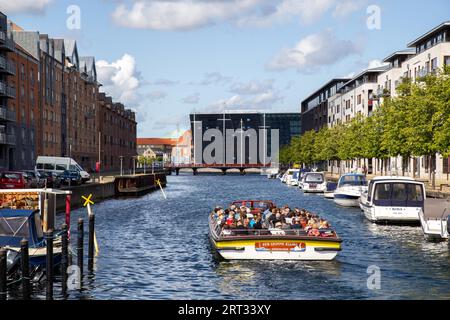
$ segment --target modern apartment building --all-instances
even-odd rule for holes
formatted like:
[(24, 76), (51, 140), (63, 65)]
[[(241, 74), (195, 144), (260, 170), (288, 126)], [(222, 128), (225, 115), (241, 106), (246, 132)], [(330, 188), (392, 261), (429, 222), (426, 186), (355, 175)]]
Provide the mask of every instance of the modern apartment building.
[(8, 81), (10, 77), (16, 75), (16, 68), (13, 62), (8, 58), (8, 54), (15, 51), (14, 43), (8, 28), (7, 18), (4, 14), (0, 12), (0, 169), (12, 169), (15, 161), (14, 155), (15, 139), (15, 127), (16, 115), (12, 108), (9, 108), (9, 102), (16, 97), (16, 89), (10, 85)]
[(103, 93), (98, 93), (98, 104), (96, 112), (97, 129), (99, 133), (101, 149), (100, 154), (101, 163), (102, 167), (102, 171), (120, 171), (121, 165), (123, 170), (133, 169), (135, 158), (137, 154), (136, 137), (137, 131), (135, 113), (128, 109), (124, 108), (123, 104), (113, 102), (112, 98)]
[(374, 109), (374, 93), (376, 92), (378, 85), (378, 75), (385, 71), (387, 67), (379, 67), (362, 71), (352, 79), (344, 83), (333, 95), (328, 98), (328, 126), (331, 127), (339, 123), (344, 123), (348, 122), (358, 114), (369, 116), (371, 115)]
[[(329, 126), (347, 122), (359, 112), (369, 117), (373, 110), (382, 105), (385, 97), (395, 97), (397, 93), (397, 87), (405, 79), (418, 82), (423, 76), (441, 69), (446, 65), (450, 65), (450, 22), (444, 22), (408, 44), (406, 49), (395, 52), (384, 59), (386, 66), (373, 69), (365, 70), (347, 83), (333, 96), (328, 99)], [(409, 159), (402, 159), (402, 157), (394, 157), (387, 160), (387, 168), (383, 168), (381, 159), (367, 159), (363, 160), (370, 173), (379, 174), (386, 171), (397, 174), (404, 173), (416, 178), (428, 178), (431, 168), (436, 168), (436, 179), (449, 179), (450, 171), (450, 159), (437, 155), (435, 159), (436, 163), (431, 163), (427, 157), (417, 157)], [(357, 167), (363, 165), (359, 159)], [(348, 171), (356, 168), (347, 167)]]
[(308, 97), (301, 103), (302, 129), (302, 134), (312, 130), (318, 131), (329, 124), (329, 118), (328, 99), (334, 96), (349, 79), (343, 78), (338, 78), (331, 80)]

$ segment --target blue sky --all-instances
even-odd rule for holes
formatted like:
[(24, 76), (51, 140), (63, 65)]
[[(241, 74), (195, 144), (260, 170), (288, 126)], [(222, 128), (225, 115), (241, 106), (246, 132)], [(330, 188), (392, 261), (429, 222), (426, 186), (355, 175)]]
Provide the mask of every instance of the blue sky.
[[(377, 63), (395, 50), (404, 49), (407, 43), (441, 23), (450, 20), (450, 2), (446, 0), (412, 1), (402, 0), (163, 0), (92, 0), (88, 1), (42, 0), (0, 0), (0, 8), (15, 22), (27, 30), (36, 30), (54, 37), (74, 38), (78, 41), (79, 55), (95, 55), (100, 80), (104, 85), (103, 90), (138, 112), (138, 137), (172, 136), (178, 126), (180, 130), (188, 128), (188, 116), (190, 112), (233, 110), (299, 111), (300, 102), (312, 92), (333, 77), (349, 76)], [(72, 16), (66, 12), (70, 5), (77, 5), (80, 10), (81, 29), (68, 29), (66, 22)], [(368, 29), (367, 22), (370, 15), (367, 10), (372, 4), (381, 9), (380, 29)]]

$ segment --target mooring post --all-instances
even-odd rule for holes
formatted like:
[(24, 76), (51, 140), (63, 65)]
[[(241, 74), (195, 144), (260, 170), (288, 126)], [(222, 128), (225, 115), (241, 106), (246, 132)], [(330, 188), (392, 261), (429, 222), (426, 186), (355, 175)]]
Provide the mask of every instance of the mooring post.
[(88, 269), (89, 271), (93, 271), (94, 267), (94, 249), (95, 221), (95, 216), (94, 214), (91, 210), (89, 213), (89, 233), (88, 254)]
[(61, 242), (62, 240), (61, 263), (61, 274), (62, 294), (64, 296), (66, 296), (67, 292), (67, 270), (69, 261), (68, 260), (68, 226), (65, 222), (62, 226), (62, 235)]
[(29, 263), (29, 247), (28, 240), (24, 239), (20, 242), (21, 248), (21, 261), (22, 283), (22, 294), (23, 300), (29, 300), (30, 298), (30, 284)]
[(6, 300), (7, 298), (7, 254), (6, 250), (2, 249), (0, 249), (0, 300)]
[(80, 276), (82, 277), (83, 273), (83, 256), (84, 236), (84, 222), (82, 218), (81, 217), (78, 221), (78, 225), (77, 252), (77, 264), (79, 268), (80, 272)]
[(47, 250), (46, 255), (46, 278), (47, 282), (46, 291), (46, 299), (49, 300), (53, 300), (53, 282), (54, 278), (53, 273), (54, 270), (53, 265), (53, 229), (52, 231), (51, 229), (44, 233), (44, 237), (46, 242), (46, 246)]

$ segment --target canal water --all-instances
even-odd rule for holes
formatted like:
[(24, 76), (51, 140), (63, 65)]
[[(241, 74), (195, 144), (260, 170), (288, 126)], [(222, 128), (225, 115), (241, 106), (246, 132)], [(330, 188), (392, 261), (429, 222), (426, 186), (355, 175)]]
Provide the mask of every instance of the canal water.
[[(338, 208), (333, 202), (318, 195), (305, 195), (297, 189), (259, 175), (231, 175), (223, 176), (203, 174), (196, 176), (186, 174), (168, 177), (167, 201), (159, 191), (137, 199), (113, 200), (95, 204), (96, 229), (100, 250), (93, 274), (85, 276), (82, 291), (71, 291), (68, 299), (390, 299), (450, 299), (450, 252), (448, 243), (426, 243), (420, 227), (385, 226), (375, 225), (366, 220), (359, 209)], [(208, 239), (208, 214), (215, 205), (226, 206), (235, 199), (271, 199), (278, 205), (306, 208), (328, 219), (344, 241), (342, 250), (333, 262), (220, 261), (216, 258)], [(371, 265), (380, 268), (380, 290), (368, 290), (368, 269)], [(87, 215), (84, 208), (74, 212), (72, 218), (72, 238), (76, 240), (76, 220)], [(36, 298), (45, 298), (45, 289), (36, 293)], [(58, 298), (59, 287), (56, 283), (54, 298)]]

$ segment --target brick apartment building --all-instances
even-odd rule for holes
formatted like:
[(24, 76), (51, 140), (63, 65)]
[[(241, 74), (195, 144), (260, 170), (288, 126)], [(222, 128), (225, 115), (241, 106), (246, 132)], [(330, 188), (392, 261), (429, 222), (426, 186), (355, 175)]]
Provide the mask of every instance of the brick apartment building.
[(94, 169), (100, 156), (101, 171), (120, 170), (122, 156), (124, 169), (131, 169), (133, 165), (133, 158), (136, 154), (136, 125), (135, 114), (119, 103), (113, 103), (111, 98), (99, 93), (100, 84), (98, 83), (94, 57), (79, 56), (77, 44), (74, 40), (54, 39), (37, 31), (26, 31), (13, 23), (7, 21), (7, 17), (0, 13), (0, 169), (29, 169), (33, 167), (37, 156), (70, 156), (88, 171)]
[(25, 169), (29, 168), (29, 164), (34, 162), (36, 153), (36, 129), (39, 118), (38, 114), (39, 110), (39, 83), (38, 79), (39, 75), (39, 61), (37, 60), (17, 44), (15, 44), (15, 51), (8, 53), (8, 59), (15, 65), (16, 69), (15, 75), (9, 78), (10, 85), (16, 89), (15, 98), (9, 101), (9, 108), (15, 111), (15, 157), (13, 157), (15, 169)]
[(133, 168), (133, 162), (136, 155), (136, 127), (135, 114), (129, 110), (126, 110), (122, 104), (113, 102), (111, 97), (106, 96), (104, 93), (100, 93), (96, 119), (98, 124), (98, 129), (101, 134), (102, 164), (103, 171), (120, 171), (121, 161), (124, 169)]
[(15, 51), (14, 44), (8, 31), (7, 22), (7, 17), (0, 12), (0, 169), (11, 169), (14, 163), (13, 152), (15, 144), (15, 133), (14, 135), (16, 117), (14, 111), (8, 107), (9, 101), (15, 98), (16, 92), (15, 88), (8, 83), (8, 79), (15, 74), (15, 65), (8, 59), (8, 53)]

